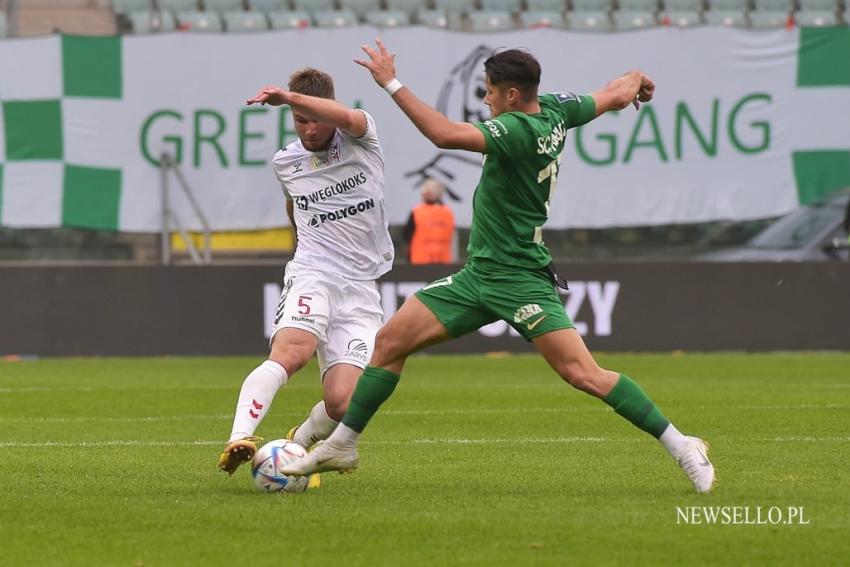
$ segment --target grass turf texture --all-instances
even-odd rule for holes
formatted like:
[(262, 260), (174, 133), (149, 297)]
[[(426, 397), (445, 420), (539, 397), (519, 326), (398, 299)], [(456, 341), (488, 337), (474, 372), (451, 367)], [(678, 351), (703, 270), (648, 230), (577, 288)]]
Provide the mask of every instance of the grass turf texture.
[[(708, 438), (720, 481), (714, 494), (699, 496), (661, 447), (598, 401), (564, 386), (539, 357), (420, 357), (411, 359), (396, 394), (375, 418), (363, 437), (360, 469), (352, 475), (325, 474), (323, 488), (300, 495), (264, 495), (255, 491), (245, 466), (231, 479), (216, 471), (216, 459), (228, 432), (239, 385), (259, 359), (52, 359), (0, 364), (0, 563), (7, 565), (388, 565), (653, 564), (838, 564), (850, 558), (850, 427), (850, 354), (603, 355), (600, 364), (627, 372), (641, 384), (679, 428)], [(701, 506), (802, 506), (809, 525), (677, 525), (676, 507)], [(320, 394), (315, 365), (310, 365), (281, 392), (259, 432), (268, 439), (279, 438), (309, 410)]]

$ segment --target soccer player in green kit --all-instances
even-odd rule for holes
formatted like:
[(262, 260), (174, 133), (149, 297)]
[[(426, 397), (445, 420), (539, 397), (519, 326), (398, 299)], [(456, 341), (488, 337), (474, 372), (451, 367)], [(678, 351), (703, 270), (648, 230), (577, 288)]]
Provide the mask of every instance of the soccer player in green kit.
[(363, 45), (369, 60), (357, 60), (389, 94), (421, 132), (439, 148), (468, 150), (485, 154), (482, 174), (475, 192), (467, 263), (459, 272), (425, 286), (406, 302), (378, 333), (371, 361), (360, 378), (343, 420), (326, 442), (282, 471), (286, 474), (303, 475), (330, 470), (349, 471), (358, 466), (357, 441), (369, 420), (395, 389), (407, 356), (425, 347), (461, 336), (499, 319), (509, 322), (525, 339), (532, 341), (551, 367), (570, 385), (604, 401), (632, 424), (655, 437), (676, 460), (699, 493), (712, 490), (715, 471), (707, 456), (707, 445), (700, 438), (684, 436), (664, 416), (639, 385), (625, 375), (599, 367), (566, 314), (555, 287), (558, 278), (551, 269), (551, 255), (542, 241), (542, 228), (547, 219), (567, 130), (584, 124), (609, 111), (617, 111), (651, 101), (655, 87), (651, 79), (639, 71), (630, 71), (591, 95), (547, 94), (538, 96), (540, 65), (530, 53), (515, 49), (498, 52), (485, 61), (486, 102), (493, 118), (478, 124), (453, 122), (420, 100), (396, 79), (394, 58), (379, 39), (376, 49)]

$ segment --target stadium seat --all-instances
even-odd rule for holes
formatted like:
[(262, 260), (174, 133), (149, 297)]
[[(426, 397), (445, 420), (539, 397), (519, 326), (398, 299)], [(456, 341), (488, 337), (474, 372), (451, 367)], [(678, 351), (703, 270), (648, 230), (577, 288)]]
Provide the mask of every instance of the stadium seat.
[(369, 12), (380, 9), (380, 4), (379, 0), (340, 0), (340, 8), (350, 10), (361, 20), (363, 20)]
[(129, 16), (131, 13), (147, 11), (151, 9), (151, 0), (112, 0), (112, 6), (114, 14), (120, 14)]
[(703, 13), (703, 17), (706, 24), (731, 27), (745, 27), (749, 25), (747, 14), (747, 0), (710, 0), (709, 9)]
[(782, 27), (788, 24), (792, 8), (793, 0), (754, 0), (754, 8), (750, 13), (750, 25), (754, 28), (771, 28)]
[(550, 27), (563, 27), (565, 23), (563, 13), (558, 11), (528, 10), (520, 12), (519, 19), (522, 26), (527, 28)]
[(840, 24), (837, 16), (835, 12), (828, 12), (801, 10), (795, 16), (797, 24), (801, 27), (816, 27), (835, 26)]
[(657, 25), (658, 4), (657, 0), (619, 0), (619, 10), (612, 13), (612, 20), (614, 24), (614, 28), (618, 30), (629, 30), (650, 27)]
[(412, 19), (417, 12), (427, 8), (427, 0), (385, 0), (385, 4), (388, 11), (402, 11), (408, 14), (408, 16)]
[(506, 11), (486, 10), (473, 11), (468, 14), (469, 22), (471, 31), (498, 31), (514, 29), (513, 19), (510, 13)]
[(222, 15), (228, 12), (236, 12), (244, 10), (244, 6), (242, 0), (203, 0), (204, 8), (207, 11), (215, 11)]
[(310, 14), (305, 11), (280, 11), (267, 14), (271, 29), (300, 29), (312, 26), (312, 19)]
[(728, 11), (739, 11), (746, 12), (748, 9), (748, 0), (709, 0), (709, 8), (712, 9)]
[(801, 10), (810, 11), (838, 12), (840, 2), (836, 0), (800, 0), (800, 6)]
[(611, 21), (610, 16), (611, 4), (611, 0), (573, 0), (572, 10), (567, 13), (566, 19), (567, 27), (577, 30), (590, 31), (607, 31), (611, 29)]
[(353, 26), (358, 24), (358, 19), (356, 14), (349, 9), (343, 9), (339, 10), (330, 10), (318, 11), (314, 13), (315, 22), (318, 27), (329, 28)]
[(483, 10), (504, 11), (512, 13), (517, 13), (521, 11), (522, 7), (521, 0), (481, 0), (481, 9)]
[(750, 12), (749, 16), (750, 26), (757, 29), (774, 28), (784, 27), (789, 24), (789, 19), (793, 18), (787, 11), (767, 10), (755, 10)]
[(288, 0), (249, 0), (250, 10), (259, 11), (267, 14), (273, 12), (283, 12), (287, 11), (289, 4)]
[(685, 11), (667, 11), (662, 14), (661, 21), (663, 25), (675, 27), (690, 27), (702, 25), (703, 21), (701, 14), (699, 12)]
[(680, 27), (688, 27), (702, 24), (703, 22), (701, 15), (702, 8), (702, 4), (701, 0), (664, 0), (664, 10), (661, 16), (661, 20), (664, 25)]
[(474, 0), (434, 0), (434, 7), (437, 9), (441, 9), (447, 12), (468, 12), (475, 9)]
[(701, 0), (664, 0), (664, 8), (666, 11), (687, 12), (702, 12), (702, 4)]
[(566, 0), (526, 0), (527, 10), (530, 11), (548, 11), (563, 12), (567, 9), (567, 4)]
[(733, 27), (748, 27), (748, 22), (747, 15), (741, 11), (713, 10), (705, 11), (703, 15), (705, 23), (709, 25)]
[(298, 11), (307, 12), (313, 14), (319, 11), (325, 11), (334, 10), (334, 4), (333, 0), (293, 0), (295, 10)]
[(197, 0), (159, 0), (159, 6), (161, 10), (169, 10), (174, 13), (183, 12), (192, 12), (198, 10), (198, 4)]
[(162, 31), (172, 31), (176, 29), (176, 22), (174, 16), (170, 11), (164, 10), (157, 12), (147, 10), (133, 12), (128, 16), (133, 33), (148, 33)]
[(658, 24), (655, 13), (647, 11), (619, 10), (611, 14), (615, 30), (630, 30), (639, 29), (656, 26)]
[[(839, 25), (838, 10), (839, 6), (837, 0), (800, 0), (800, 10), (796, 15), (796, 19), (798, 24), (803, 27), (818, 27)], [(848, 23), (845, 17), (845, 23)]]
[(220, 16), (214, 12), (207, 12), (189, 11), (187, 12), (179, 12), (176, 16), (180, 29), (196, 32), (218, 32), (223, 31), (223, 24)]
[(658, 12), (658, 0), (619, 0), (619, 10), (626, 12), (648, 12), (654, 14)]
[(793, 9), (794, 0), (754, 0), (754, 11), (766, 11), (764, 12), (780, 11), (788, 13)]
[(567, 27), (574, 30), (587, 31), (609, 31), (612, 29), (611, 22), (608, 12), (602, 11), (573, 11), (568, 13), (565, 19)]
[(428, 6), (428, 0), (385, 0), (384, 4), (389, 11), (403, 12), (409, 16), (412, 20), (418, 11), (426, 9)]
[(387, 27), (406, 26), (410, 24), (410, 18), (407, 12), (396, 10), (376, 10), (366, 14), (366, 22), (371, 25), (378, 27)]
[(416, 16), (417, 22), (423, 25), (431, 27), (444, 28), (448, 27), (448, 15), (444, 10), (438, 9), (425, 9), (417, 12)]
[(223, 18), (226, 30), (230, 32), (246, 32), (263, 31), (268, 30), (269, 26), (267, 18), (263, 13), (257, 12), (251, 12), (238, 11), (234, 12), (227, 12), (223, 14)]
[(574, 12), (609, 12), (612, 8), (611, 0), (573, 0), (572, 6)]

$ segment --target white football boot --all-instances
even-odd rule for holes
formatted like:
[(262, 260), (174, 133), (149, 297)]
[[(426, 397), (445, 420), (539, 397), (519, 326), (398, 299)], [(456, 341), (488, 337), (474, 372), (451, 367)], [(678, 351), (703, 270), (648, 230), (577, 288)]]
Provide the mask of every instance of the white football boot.
[(350, 472), (357, 468), (359, 460), (358, 453), (355, 445), (344, 447), (336, 445), (328, 440), (316, 444), (306, 456), (282, 468), (280, 472), (287, 475), (305, 476), (326, 471), (337, 471), (341, 473)]
[(693, 484), (696, 491), (700, 493), (709, 492), (713, 487), (715, 480), (715, 473), (714, 468), (708, 458), (708, 446), (706, 442), (696, 437), (687, 436), (688, 444), (676, 458), (677, 462)]

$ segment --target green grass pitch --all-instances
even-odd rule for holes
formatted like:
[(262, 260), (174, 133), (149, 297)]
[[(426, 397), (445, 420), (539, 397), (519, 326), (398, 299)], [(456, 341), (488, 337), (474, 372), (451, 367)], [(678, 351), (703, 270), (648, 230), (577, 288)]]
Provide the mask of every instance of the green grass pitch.
[[(362, 437), (360, 469), (353, 475), (325, 474), (323, 488), (300, 495), (266, 495), (255, 491), (245, 466), (231, 479), (216, 471), (216, 459), (230, 430), (231, 414), (242, 380), (261, 358), (52, 359), (0, 364), (0, 565), (204, 565), (544, 565), (585, 564), (666, 565), (721, 564), (847, 564), (850, 553), (850, 354), (600, 355), (602, 366), (626, 372), (641, 384), (679, 429), (708, 439), (719, 480), (714, 494), (698, 495), (660, 445), (595, 400), (564, 385), (537, 356), (497, 358), (424, 356), (411, 359), (395, 393)], [(310, 365), (280, 392), (258, 434), (279, 439), (306, 414), (320, 394), (315, 363)], [(805, 525), (684, 524), (676, 510), (696, 506), (803, 508)]]

